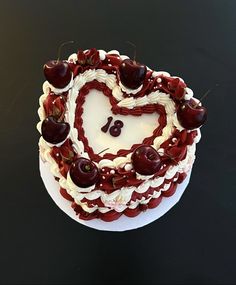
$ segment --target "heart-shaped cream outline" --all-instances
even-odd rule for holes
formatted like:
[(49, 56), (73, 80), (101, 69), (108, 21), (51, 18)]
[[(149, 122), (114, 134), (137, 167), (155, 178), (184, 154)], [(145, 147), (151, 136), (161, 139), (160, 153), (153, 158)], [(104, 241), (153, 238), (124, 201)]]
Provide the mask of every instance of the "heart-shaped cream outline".
[[(113, 74), (109, 74), (105, 71), (101, 69), (97, 70), (88, 70), (83, 73), (78, 75), (74, 80), (73, 87), (69, 90), (67, 103), (67, 107), (66, 120), (71, 126), (71, 130), (69, 136), (73, 142), (73, 146), (77, 153), (79, 153), (82, 157), (89, 158), (89, 154), (85, 152), (83, 143), (78, 140), (78, 133), (77, 129), (72, 126), (74, 126), (76, 105), (76, 101), (78, 96), (81, 89), (85, 84), (94, 80), (104, 83), (112, 90), (112, 95), (119, 101), (118, 106), (121, 107), (125, 107), (132, 110), (135, 106), (144, 106), (150, 104), (159, 104), (164, 106), (167, 114), (167, 122), (166, 127), (162, 130), (162, 135), (154, 139), (153, 143), (153, 147), (158, 150), (161, 144), (171, 136), (174, 126), (178, 128), (181, 132), (182, 128), (177, 119), (176, 114), (175, 104), (168, 94), (157, 91), (151, 93), (147, 96), (142, 97), (137, 99), (132, 97), (124, 99), (120, 87), (116, 83), (116, 76)], [(109, 161), (109, 167), (117, 168), (116, 159), (120, 161), (120, 157), (118, 157), (112, 161)], [(128, 155), (122, 159), (122, 164), (129, 163), (131, 162), (130, 155)], [(98, 163), (98, 167), (100, 168), (104, 167), (104, 161), (102, 160)]]

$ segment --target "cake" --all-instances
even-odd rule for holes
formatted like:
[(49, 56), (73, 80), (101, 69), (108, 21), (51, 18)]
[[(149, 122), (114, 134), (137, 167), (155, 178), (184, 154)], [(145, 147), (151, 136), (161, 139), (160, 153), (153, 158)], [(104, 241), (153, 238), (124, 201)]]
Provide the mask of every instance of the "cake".
[(132, 60), (115, 50), (107, 52), (93, 48), (85, 51), (81, 50), (69, 56), (68, 60), (54, 60), (47, 62), (44, 66), (44, 72), (46, 80), (43, 85), (43, 94), (39, 100), (40, 106), (38, 112), (40, 119), (37, 127), (41, 135), (39, 142), (39, 150), (42, 161), (49, 163), (51, 173), (58, 182), (62, 199), (67, 199), (80, 220), (100, 219), (109, 222), (117, 219), (123, 215), (132, 218), (147, 210), (157, 207), (162, 201), (163, 197), (171, 197), (178, 189), (178, 184), (182, 183), (191, 169), (194, 162), (196, 146), (201, 137), (200, 128), (206, 119), (207, 113), (200, 101), (193, 97), (193, 92), (180, 77), (172, 76), (168, 72), (154, 71), (144, 65)]

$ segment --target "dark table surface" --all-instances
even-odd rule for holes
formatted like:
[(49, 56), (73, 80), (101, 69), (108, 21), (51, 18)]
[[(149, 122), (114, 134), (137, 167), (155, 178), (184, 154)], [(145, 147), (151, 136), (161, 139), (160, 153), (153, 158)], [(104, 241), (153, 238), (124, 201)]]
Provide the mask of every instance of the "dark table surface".
[[(236, 284), (235, 260), (236, 220), (236, 161), (235, 111), (236, 101), (235, 84), (236, 52), (236, 1), (63, 1), (6, 1), (0, 0), (0, 27), (1, 43), (0, 48), (1, 110), (0, 116), (1, 120), (1, 195), (0, 218), (1, 229), (0, 240), (0, 284), (7, 284), (146, 284), (169, 283), (188, 284)], [(126, 44), (127, 40), (134, 42), (137, 46), (138, 59), (154, 69), (168, 71), (172, 74), (182, 76), (198, 98), (209, 88), (214, 88), (204, 104), (209, 108), (209, 118), (207, 123), (202, 129), (202, 139), (197, 150), (197, 157), (190, 183), (180, 202), (162, 218), (140, 229), (122, 233), (102, 232), (87, 228), (75, 222), (64, 214), (54, 203), (48, 195), (40, 178), (38, 167), (38, 144), (39, 135), (36, 130), (38, 99), (42, 91), (41, 86), (44, 80), (41, 67), (47, 60), (55, 58), (58, 45), (66, 40), (75, 40), (77, 44), (65, 47), (63, 54), (65, 58), (79, 47), (84, 48), (96, 47), (107, 50), (116, 49), (132, 56), (132, 48)]]

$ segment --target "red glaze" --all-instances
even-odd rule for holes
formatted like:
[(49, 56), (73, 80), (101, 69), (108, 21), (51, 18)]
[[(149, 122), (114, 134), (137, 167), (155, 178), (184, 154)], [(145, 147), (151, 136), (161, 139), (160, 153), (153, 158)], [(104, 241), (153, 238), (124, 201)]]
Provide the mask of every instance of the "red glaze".
[(98, 66), (101, 62), (99, 55), (99, 53), (95, 48), (91, 48), (85, 52), (83, 50), (79, 50), (77, 54), (77, 60), (78, 64), (82, 66), (86, 66), (86, 65), (90, 67), (90, 68), (94, 68)]
[(198, 128), (202, 125), (203, 125), (207, 118), (207, 111), (205, 107), (199, 105), (193, 100), (188, 100), (190, 101), (185, 101), (179, 108), (177, 111), (177, 115), (178, 119), (183, 127), (189, 130), (193, 129)]
[(65, 162), (69, 164), (73, 161), (75, 156), (74, 149), (73, 149), (71, 140), (68, 139), (59, 147), (54, 146), (52, 149), (51, 154), (55, 161), (59, 164), (62, 162)]
[(185, 158), (187, 151), (187, 150), (186, 146), (181, 146), (183, 147), (177, 146), (173, 146), (175, 147), (171, 147), (167, 149), (165, 153), (168, 157), (169, 159), (173, 161), (174, 164), (178, 164), (177, 163)]
[(98, 66), (101, 62), (99, 55), (99, 53), (95, 48), (91, 48), (91, 49), (85, 52), (86, 58), (87, 59), (86, 62), (88, 65), (95, 67)]
[(57, 144), (64, 141), (68, 135), (70, 130), (70, 127), (68, 123), (62, 122), (58, 122), (54, 117), (50, 116), (49, 115), (42, 123), (42, 135), (44, 139), (48, 142), (52, 144)]
[(129, 217), (134, 217), (140, 214), (141, 210), (140, 211), (139, 207), (135, 207), (137, 208), (131, 209), (129, 208), (125, 209), (124, 214), (125, 215)]
[(101, 215), (100, 214), (100, 218), (104, 221), (108, 222), (116, 220), (123, 214), (115, 211), (116, 210), (112, 210), (108, 212)]
[(161, 195), (157, 198), (152, 198), (148, 204), (148, 208), (152, 209), (156, 207), (161, 203), (162, 199), (162, 195)]
[(71, 207), (73, 208), (77, 215), (79, 215), (79, 218), (83, 220), (89, 220), (93, 219), (98, 218), (98, 211), (96, 211), (92, 213), (85, 212), (80, 205), (79, 205), (74, 202), (72, 202)]
[(47, 97), (43, 103), (44, 108), (46, 117), (52, 116), (56, 119), (58, 120), (62, 120), (63, 119), (62, 116), (64, 116), (65, 112), (65, 105), (67, 93), (63, 94), (59, 96), (54, 94), (55, 93), (50, 92), (49, 96), (47, 96)]
[(189, 132), (187, 135), (186, 144), (188, 145), (192, 145), (196, 136), (197, 136), (198, 132), (196, 131), (191, 131), (193, 132)]
[(152, 175), (156, 173), (157, 173), (161, 166), (161, 163), (160, 156), (156, 150), (153, 147), (149, 146), (143, 145), (139, 147), (138, 147), (133, 153), (131, 157), (132, 163), (135, 170), (137, 172), (142, 175)]
[(175, 192), (177, 187), (177, 183), (172, 183), (172, 184), (168, 190), (167, 191), (163, 191), (162, 194), (163, 197), (168, 197), (172, 196)]
[(178, 78), (169, 78), (168, 77), (167, 82), (168, 80), (167, 85), (168, 90), (173, 97), (178, 100), (182, 100), (186, 92), (185, 90), (186, 86), (186, 84)]
[(74, 200), (67, 192), (64, 188), (60, 188), (60, 192), (63, 197), (69, 201), (73, 202)]
[(108, 65), (109, 64), (111, 64), (113, 66), (119, 67), (122, 61), (120, 57), (117, 55), (115, 54), (111, 55), (113, 54), (108, 54), (106, 57), (105, 61), (104, 63)]
[(142, 65), (137, 62), (130, 59), (126, 59), (124, 60), (123, 60), (119, 68), (120, 75), (120, 79), (123, 85), (131, 89), (136, 89), (140, 86), (141, 86), (144, 81), (146, 75), (147, 69), (145, 65)]
[(78, 186), (84, 188), (91, 186), (97, 183), (99, 179), (99, 172), (97, 167), (92, 161), (85, 158), (79, 158), (74, 162), (72, 164), (70, 170), (70, 175), (73, 182)]
[(85, 65), (86, 63), (87, 58), (84, 52), (82, 51), (84, 50), (79, 50), (77, 54), (77, 60), (80, 66), (81, 65)]
[(72, 72), (69, 65), (66, 61), (56, 60), (51, 60), (46, 63), (43, 68), (45, 77), (49, 83), (53, 85), (56, 88), (63, 88), (68, 85), (71, 80), (72, 74)]
[(183, 172), (184, 173), (180, 173), (178, 177), (177, 183), (179, 184), (182, 183), (187, 176), (187, 174)]

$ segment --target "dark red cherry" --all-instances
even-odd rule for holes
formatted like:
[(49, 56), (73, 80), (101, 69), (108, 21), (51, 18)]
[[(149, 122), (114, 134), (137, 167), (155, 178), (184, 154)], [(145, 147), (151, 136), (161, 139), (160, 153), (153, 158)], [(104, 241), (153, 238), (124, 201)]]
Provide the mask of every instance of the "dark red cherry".
[(177, 117), (182, 126), (187, 129), (190, 130), (197, 128), (198, 128), (202, 125), (203, 125), (207, 118), (207, 111), (205, 107), (201, 106), (192, 99), (183, 103), (182, 103), (177, 111)]
[(43, 121), (42, 126), (42, 135), (45, 140), (50, 143), (55, 144), (62, 142), (66, 139), (69, 133), (70, 129), (70, 127), (68, 123), (64, 122), (58, 122), (53, 116), (49, 116)]
[(133, 153), (131, 157), (132, 163), (135, 170), (137, 172), (142, 175), (152, 175), (159, 171), (161, 164), (160, 156), (156, 150), (153, 147), (149, 146), (143, 145), (139, 147), (138, 147)]
[(66, 61), (56, 60), (51, 60), (46, 63), (43, 68), (45, 77), (49, 83), (53, 85), (56, 88), (63, 88), (68, 85), (71, 80), (72, 74), (72, 72), (69, 65)]
[(84, 188), (86, 188), (93, 185), (97, 183), (99, 179), (99, 172), (97, 167), (91, 160), (84, 158), (79, 158), (74, 162), (72, 164), (70, 170), (70, 176), (73, 182), (78, 186)]
[(139, 63), (133, 60), (129, 59), (124, 59), (119, 67), (121, 84), (122, 83), (125, 86), (131, 89), (136, 89), (141, 86), (145, 78), (147, 70), (146, 66)]

